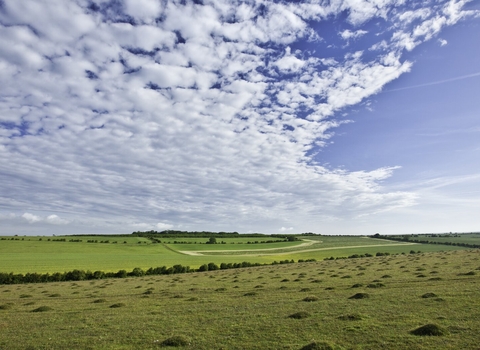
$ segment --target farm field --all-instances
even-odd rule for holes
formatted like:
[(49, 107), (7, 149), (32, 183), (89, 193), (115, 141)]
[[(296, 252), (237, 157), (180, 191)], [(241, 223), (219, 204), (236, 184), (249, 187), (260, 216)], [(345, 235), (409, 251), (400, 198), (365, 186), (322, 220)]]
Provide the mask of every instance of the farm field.
[[(453, 243), (462, 244), (460, 243), (469, 244), (480, 244), (480, 233), (465, 233), (461, 234), (430, 234), (412, 235), (404, 236), (410, 240), (426, 240), (432, 242), (447, 243)], [(400, 235), (396, 237), (401, 237)]]
[(113, 272), (124, 269), (129, 271), (137, 267), (144, 269), (161, 266), (169, 267), (178, 264), (195, 268), (207, 263), (239, 263), (245, 261), (253, 263), (269, 264), (275, 261), (286, 260), (312, 259), (321, 260), (330, 257), (347, 257), (354, 254), (370, 254), (374, 255), (378, 252), (399, 253), (408, 253), (412, 250), (426, 252), (466, 249), (462, 247), (408, 243), (354, 236), (315, 236), (301, 237), (302, 241), (266, 243), (259, 243), (270, 238), (247, 238), (243, 237), (218, 239), (218, 244), (206, 244), (208, 238), (162, 238), (160, 243), (155, 243), (145, 237), (99, 236), (28, 237), (0, 237), (0, 272), (11, 273), (50, 273), (70, 271), (77, 269), (95, 271)]
[[(376, 257), (342, 259), (160, 276), (147, 276), (134, 278), (36, 284), (0, 285), (0, 349), (158, 349), (170, 344), (182, 349), (465, 349), (478, 348), (478, 330), (480, 326), (480, 250), (457, 250), (453, 251), (392, 255)], [(427, 324), (441, 336), (417, 336), (411, 332)]]

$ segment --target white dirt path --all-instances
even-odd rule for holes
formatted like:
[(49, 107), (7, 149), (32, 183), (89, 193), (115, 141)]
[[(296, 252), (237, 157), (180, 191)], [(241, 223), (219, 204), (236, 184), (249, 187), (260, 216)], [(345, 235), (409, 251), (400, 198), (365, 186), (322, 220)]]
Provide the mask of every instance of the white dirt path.
[[(416, 245), (419, 243), (392, 243), (388, 244), (366, 245), (347, 246), (331, 247), (324, 248), (306, 249), (297, 250), (298, 248), (307, 247), (311, 246), (317, 243), (323, 243), (321, 241), (304, 240), (308, 242), (289, 248), (275, 248), (261, 249), (255, 250), (255, 253), (238, 254), (225, 254), (225, 255), (246, 256), (260, 256), (281, 255), (285, 255), (316, 251), (335, 250), (339, 249), (362, 248), (378, 247), (393, 246), (405, 246)], [(212, 256), (212, 254), (207, 253), (223, 253), (240, 252), (244, 251), (247, 252), (251, 252), (254, 250), (210, 250), (206, 251), (177, 251), (180, 253), (193, 256)], [(285, 251), (274, 253), (256, 253), (258, 251), (265, 251), (284, 250), (286, 249), (296, 249), (294, 250), (285, 252)], [(216, 255), (223, 255), (221, 254), (213, 254)]]

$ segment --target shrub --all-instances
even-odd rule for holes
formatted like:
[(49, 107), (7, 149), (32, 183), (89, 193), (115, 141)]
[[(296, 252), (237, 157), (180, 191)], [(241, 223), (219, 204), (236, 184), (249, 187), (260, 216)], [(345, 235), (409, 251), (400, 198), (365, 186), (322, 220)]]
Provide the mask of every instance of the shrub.
[(442, 328), (441, 327), (434, 324), (428, 324), (411, 331), (410, 333), (414, 335), (421, 336), (442, 336), (447, 334), (447, 331)]
[(0, 310), (7, 310), (12, 308), (12, 305), (10, 304), (2, 304), (4, 305), (0, 305)]
[(378, 282), (376, 283), (372, 283), (367, 285), (367, 288), (378, 288), (385, 287), (385, 284)]
[(352, 288), (358, 288), (363, 287), (363, 284), (362, 283), (359, 283), (352, 285), (351, 289)]
[(129, 273), (127, 274), (130, 276), (140, 277), (145, 275), (145, 273), (141, 268), (137, 267), (135, 268)]

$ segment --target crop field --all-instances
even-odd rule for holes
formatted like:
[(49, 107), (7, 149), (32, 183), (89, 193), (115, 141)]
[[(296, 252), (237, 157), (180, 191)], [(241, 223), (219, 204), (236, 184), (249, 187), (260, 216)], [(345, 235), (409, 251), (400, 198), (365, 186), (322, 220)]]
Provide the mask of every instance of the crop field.
[[(181, 274), (72, 282), (6, 285), (0, 285), (0, 349), (174, 349), (322, 349), (478, 349), (478, 331), (480, 327), (480, 250), (453, 250), (441, 252), (409, 253), (411, 246), (405, 246), (406, 254), (373, 257), (330, 260)], [(159, 248), (163, 245), (141, 243), (137, 249)], [(61, 246), (82, 247), (81, 243), (55, 242)], [(424, 251), (426, 246), (418, 245), (415, 249)]]
[(473, 244), (480, 244), (480, 233), (465, 233), (463, 234), (433, 234), (411, 235), (406, 237), (411, 240), (426, 240), (432, 242), (448, 243), (453, 243), (460, 244), (458, 243)]
[(269, 237), (253, 238), (240, 237), (234, 238), (219, 238), (217, 244), (206, 244), (209, 238), (162, 238), (159, 243), (143, 237), (113, 236), (58, 236), (56, 237), (0, 237), (0, 272), (11, 273), (50, 273), (70, 271), (77, 269), (95, 271), (113, 272), (124, 269), (129, 271), (137, 267), (144, 269), (161, 266), (169, 267), (178, 264), (195, 268), (207, 263), (239, 263), (245, 261), (253, 263), (269, 264), (275, 261), (287, 260), (311, 259), (322, 260), (329, 257), (346, 257), (356, 254), (375, 254), (379, 252), (395, 253), (408, 253), (412, 250), (426, 252), (465, 249), (461, 247), (441, 245), (419, 244), (408, 242), (400, 242), (356, 236), (308, 236), (299, 241), (285, 242), (273, 242), (278, 239)]

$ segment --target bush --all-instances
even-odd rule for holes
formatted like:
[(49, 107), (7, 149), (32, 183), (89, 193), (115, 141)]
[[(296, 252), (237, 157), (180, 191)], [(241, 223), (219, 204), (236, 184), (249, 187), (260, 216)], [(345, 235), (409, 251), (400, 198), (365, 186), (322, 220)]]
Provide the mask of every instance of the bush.
[(314, 296), (308, 296), (303, 299), (301, 300), (307, 302), (311, 302), (318, 301), (319, 299), (318, 297)]
[(140, 277), (145, 275), (145, 272), (140, 268), (137, 267), (133, 269), (128, 275), (129, 276)]

